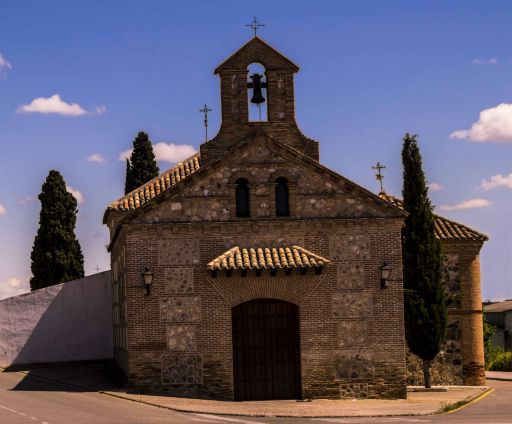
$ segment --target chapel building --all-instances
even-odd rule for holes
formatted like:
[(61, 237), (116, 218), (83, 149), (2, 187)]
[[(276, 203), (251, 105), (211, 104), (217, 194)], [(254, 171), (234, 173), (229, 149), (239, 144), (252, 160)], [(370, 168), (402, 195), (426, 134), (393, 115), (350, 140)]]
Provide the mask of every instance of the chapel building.
[[(115, 360), (124, 371), (131, 391), (161, 392), (179, 396), (242, 400), (319, 398), (406, 398), (407, 377), (403, 306), (401, 231), (406, 214), (396, 201), (372, 193), (322, 165), (319, 160), (319, 144), (300, 132), (294, 117), (294, 76), (299, 67), (256, 36), (215, 69), (221, 83), (222, 124), (218, 134), (200, 146), (200, 152), (108, 206), (104, 219), (110, 230), (114, 325)], [(262, 73), (250, 74), (254, 63), (264, 68)], [(257, 105), (256, 119), (250, 112)], [(383, 280), (383, 269), (391, 274)]]

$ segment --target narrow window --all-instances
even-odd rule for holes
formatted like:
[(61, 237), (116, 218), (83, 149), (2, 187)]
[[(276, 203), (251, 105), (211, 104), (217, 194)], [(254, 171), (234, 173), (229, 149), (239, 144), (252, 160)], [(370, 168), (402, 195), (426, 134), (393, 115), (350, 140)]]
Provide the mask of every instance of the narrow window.
[(275, 195), (276, 207), (276, 216), (290, 216), (289, 201), (289, 193), (288, 182), (285, 177), (280, 177), (276, 179)]
[(250, 207), (249, 184), (247, 179), (241, 178), (236, 181), (236, 217), (250, 217)]

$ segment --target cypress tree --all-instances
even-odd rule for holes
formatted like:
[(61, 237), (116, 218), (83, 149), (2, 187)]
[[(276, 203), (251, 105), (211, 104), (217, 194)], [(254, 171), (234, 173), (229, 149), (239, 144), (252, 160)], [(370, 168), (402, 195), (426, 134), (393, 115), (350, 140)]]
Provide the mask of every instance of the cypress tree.
[(127, 194), (131, 191), (132, 191), (131, 187), (133, 186), (131, 178), (131, 167), (130, 162), (128, 158), (126, 158), (126, 167), (125, 186), (125, 194)]
[(84, 261), (80, 245), (74, 234), (77, 210), (77, 202), (73, 195), (67, 191), (65, 182), (59, 171), (51, 170), (42, 186), (42, 190), (38, 197), (41, 203), (39, 226), (34, 242), (31, 257), (31, 270), (33, 275), (30, 281), (31, 290), (35, 290), (64, 282), (70, 281), (84, 276)]
[(405, 220), (402, 237), (404, 279), (404, 291), (405, 325), (407, 342), (411, 352), (423, 360), (423, 370), (425, 387), (431, 387), (430, 376), (430, 368), (431, 362), (438, 353), (444, 340), (447, 323), (447, 296), (442, 281), (442, 267), (441, 246), (439, 240), (435, 236), (435, 219), (430, 201), (425, 177), (422, 167), (422, 161), (416, 137), (407, 133), (403, 140), (402, 160), (403, 166), (403, 194), (404, 208), (409, 214)]
[(139, 187), (145, 183), (159, 175), (159, 169), (156, 161), (151, 142), (148, 136), (145, 132), (139, 132), (133, 143), (133, 150), (130, 159), (130, 170), (129, 174), (130, 178), (126, 180), (125, 191), (129, 192)]

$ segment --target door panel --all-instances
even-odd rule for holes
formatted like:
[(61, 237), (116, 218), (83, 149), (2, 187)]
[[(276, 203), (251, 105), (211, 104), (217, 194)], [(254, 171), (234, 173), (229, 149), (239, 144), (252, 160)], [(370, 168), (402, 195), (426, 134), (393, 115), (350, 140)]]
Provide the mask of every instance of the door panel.
[(288, 302), (272, 299), (259, 299), (241, 304), (232, 309), (233, 351), (235, 400), (292, 399), (301, 397), (300, 362), (299, 318), (298, 307)]

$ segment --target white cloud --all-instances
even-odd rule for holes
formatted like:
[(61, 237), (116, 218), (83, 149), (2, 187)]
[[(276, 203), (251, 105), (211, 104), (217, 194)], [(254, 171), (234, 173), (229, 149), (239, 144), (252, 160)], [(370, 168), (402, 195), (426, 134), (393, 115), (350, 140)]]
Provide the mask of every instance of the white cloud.
[(433, 182), (429, 184), (429, 190), (433, 192), (444, 190), (446, 187), (439, 183)]
[(66, 187), (66, 188), (68, 192), (72, 194), (75, 198), (76, 199), (78, 204), (80, 204), (84, 203), (85, 199), (83, 195), (80, 191), (69, 186)]
[(439, 209), (446, 211), (453, 211), (470, 209), (487, 207), (492, 204), (489, 200), (479, 198), (475, 198), (457, 203), (453, 205), (441, 205)]
[(479, 120), (473, 124), (471, 128), (467, 130), (458, 130), (451, 133), (449, 138), (464, 139), (468, 138), (475, 142), (485, 142), (489, 141), (502, 142), (512, 142), (512, 104), (508, 103), (502, 103), (493, 108), (485, 109), (480, 112)]
[(53, 114), (57, 114), (67, 116), (80, 116), (90, 114), (77, 103), (68, 103), (62, 100), (59, 94), (55, 94), (48, 98), (41, 97), (34, 99), (30, 104), (18, 106), (17, 113), (32, 113)]
[(100, 164), (105, 162), (106, 161), (104, 157), (100, 154), (98, 153), (90, 155), (87, 159), (87, 161), (96, 163)]
[(478, 59), (474, 59), (471, 63), (474, 65), (493, 65), (498, 63), (498, 60), (495, 58), (486, 59), (482, 59), (476, 58)]
[[(183, 145), (179, 145), (172, 143), (166, 144), (168, 143), (160, 142), (162, 143), (153, 144), (153, 148), (157, 161), (167, 162), (172, 163), (176, 163), (182, 161), (195, 154), (197, 151), (193, 146), (184, 144)], [(129, 149), (124, 151), (119, 154), (118, 160), (125, 161), (126, 158), (130, 158), (133, 149)]]
[(95, 107), (95, 113), (98, 114), (102, 114), (106, 112), (107, 110), (106, 106), (102, 105)]
[(0, 281), (0, 299), (3, 299), (22, 294), (30, 291), (30, 288), (28, 280), (23, 280), (19, 278), (15, 277), (10, 277), (5, 280)]
[(486, 191), (501, 187), (512, 189), (512, 173), (506, 175), (498, 174), (493, 176), (488, 180), (483, 179), (481, 183), (480, 188)]
[(23, 205), (25, 205), (37, 201), (37, 197), (35, 196), (26, 196), (26, 197), (20, 200), (19, 203)]
[(4, 71), (12, 69), (12, 66), (10, 62), (4, 57), (3, 57), (1, 53), (0, 54), (0, 71)]
[(0, 216), (5, 215), (7, 214), (7, 210), (0, 202)]

